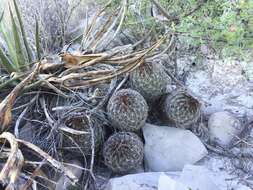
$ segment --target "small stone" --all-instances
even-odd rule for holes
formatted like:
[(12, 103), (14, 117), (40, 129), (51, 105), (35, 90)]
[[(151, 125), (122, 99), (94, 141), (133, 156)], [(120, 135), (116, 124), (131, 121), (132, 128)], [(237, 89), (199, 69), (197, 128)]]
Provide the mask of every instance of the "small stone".
[(131, 131), (129, 132), (137, 131), (144, 125), (148, 115), (148, 107), (146, 102), (142, 95), (140, 94), (136, 91), (129, 89), (123, 89), (118, 91), (111, 97), (107, 106), (107, 113), (112, 125), (116, 128), (122, 131)]
[(26, 141), (31, 142), (32, 142), (32, 141), (36, 135), (36, 129), (37, 128), (33, 127), (32, 123), (27, 122), (20, 130), (18, 135), (18, 139), (19, 138)]
[(173, 127), (163, 126), (159, 126), (147, 124), (143, 127), (143, 131), (145, 142), (144, 151), (145, 165), (147, 166), (147, 170), (160, 172), (163, 171), (179, 171), (183, 169), (184, 165), (189, 164), (193, 164), (202, 159), (208, 153), (205, 147), (196, 135), (194, 135), (191, 131), (183, 129)]
[(109, 138), (105, 143), (103, 151), (104, 160), (106, 165), (115, 172), (118, 173), (124, 173), (132, 170), (137, 168), (142, 164), (143, 160), (143, 151), (144, 153), (143, 143), (139, 137), (135, 134), (130, 132), (118, 132), (120, 133), (116, 133), (110, 137)]
[(211, 115), (208, 122), (208, 126), (210, 134), (210, 141), (221, 146), (225, 148), (230, 146), (233, 140), (237, 136), (242, 132), (243, 128), (243, 127), (240, 121), (231, 114), (229, 112), (223, 111), (221, 112), (217, 112)]

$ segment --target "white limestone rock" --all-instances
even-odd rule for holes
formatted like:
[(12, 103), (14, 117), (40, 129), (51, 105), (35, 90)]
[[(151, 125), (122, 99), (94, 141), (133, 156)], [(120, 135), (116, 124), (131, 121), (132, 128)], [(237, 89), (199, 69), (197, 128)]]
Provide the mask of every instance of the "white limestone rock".
[(214, 178), (208, 169), (203, 166), (186, 165), (183, 170), (183, 172), (153, 172), (134, 174), (110, 179), (110, 180), (105, 189), (106, 190), (190, 190), (188, 189), (195, 190), (220, 190), (214, 182), (216, 178)]
[(214, 179), (213, 179), (211, 174), (209, 170), (203, 166), (187, 165), (186, 165), (183, 170), (181, 175), (178, 181), (188, 187), (188, 189), (195, 190), (214, 190), (219, 190), (218, 186), (214, 183)]
[(150, 172), (148, 173), (144, 173), (127, 175), (122, 177), (112, 178), (107, 185), (108, 186), (104, 189), (107, 190), (157, 190), (158, 188), (158, 182), (159, 176), (162, 174), (159, 172), (153, 172), (155, 173)]
[(169, 176), (165, 174), (161, 174), (158, 182), (158, 190), (189, 190), (189, 188), (185, 185), (181, 183), (174, 179), (173, 179)]
[(164, 126), (158, 126), (150, 124), (146, 124), (143, 128), (144, 140), (145, 138), (144, 154), (146, 169), (150, 171), (155, 171), (159, 172), (168, 171), (178, 171), (182, 170), (185, 164), (193, 164), (200, 160), (208, 154), (207, 150), (198, 137), (194, 135), (191, 131), (172, 127)]
[(187, 190), (191, 189), (192, 190), (219, 190), (218, 186), (215, 183), (215, 179), (211, 172), (204, 166), (188, 165), (186, 165), (181, 173), (180, 177), (173, 179), (169, 176), (165, 174), (166, 173), (160, 175), (158, 186), (158, 190)]
[(211, 115), (208, 122), (208, 126), (210, 135), (210, 138), (211, 142), (215, 143), (223, 147), (229, 147), (233, 139), (241, 133), (243, 129), (243, 127), (240, 121), (228, 112), (224, 111), (222, 112), (217, 112)]

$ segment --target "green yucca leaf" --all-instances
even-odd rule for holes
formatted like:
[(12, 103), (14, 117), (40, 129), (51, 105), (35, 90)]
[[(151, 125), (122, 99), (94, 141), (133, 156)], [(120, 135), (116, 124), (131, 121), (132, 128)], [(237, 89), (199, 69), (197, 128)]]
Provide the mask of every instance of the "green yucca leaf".
[(14, 77), (12, 78), (2, 82), (0, 80), (0, 90), (1, 90), (6, 87), (9, 87), (11, 85), (16, 84), (14, 83), (18, 81), (16, 80), (20, 78), (18, 77)]
[(39, 26), (37, 18), (36, 19), (36, 26), (35, 24), (36, 29), (35, 34), (36, 46), (36, 50), (37, 60), (40, 60), (41, 59), (40, 50), (40, 38), (39, 34), (40, 36), (39, 31)]
[(16, 69), (12, 62), (11, 61), (7, 56), (2, 48), (0, 46), (0, 64), (5, 68), (8, 73), (11, 73), (16, 71)]
[(17, 4), (16, 0), (13, 0), (14, 5), (18, 20), (20, 28), (21, 34), (22, 34), (22, 38), (24, 43), (24, 47), (25, 46), (28, 58), (28, 61), (31, 62), (32, 62), (32, 53), (30, 47), (28, 43), (27, 37), (25, 32), (23, 23), (19, 9), (18, 5)]
[(21, 43), (20, 36), (17, 25), (16, 24), (13, 14), (13, 13), (10, 7), (9, 8), (11, 18), (12, 26), (12, 30), (14, 38), (15, 44), (15, 48), (18, 60), (18, 64), (17, 67), (22, 70), (23, 69), (26, 67), (26, 63), (25, 58), (23, 52), (22, 44)]
[(2, 35), (3, 39), (7, 46), (8, 53), (8, 57), (11, 59), (12, 63), (16, 66), (18, 65), (18, 61), (16, 52), (15, 47), (13, 36), (12, 36), (10, 31), (8, 31), (8, 29), (4, 26), (6, 25), (4, 21), (3, 20), (3, 25), (0, 24), (0, 32)]
[(0, 24), (2, 20), (4, 15), (4, 10), (0, 15)]
[[(15, 71), (16, 71), (16, 69), (12, 62), (11, 61), (5, 53), (3, 49), (0, 46), (0, 65), (4, 67), (5, 68), (7, 72), (11, 73)], [(4, 10), (1, 14), (0, 19), (0, 24), (3, 19), (4, 15)], [(5, 35), (3, 34), (5, 34), (1, 29), (1, 28), (0, 26), (0, 31), (2, 31), (3, 35), (4, 37)], [(7, 44), (7, 41), (6, 42)]]

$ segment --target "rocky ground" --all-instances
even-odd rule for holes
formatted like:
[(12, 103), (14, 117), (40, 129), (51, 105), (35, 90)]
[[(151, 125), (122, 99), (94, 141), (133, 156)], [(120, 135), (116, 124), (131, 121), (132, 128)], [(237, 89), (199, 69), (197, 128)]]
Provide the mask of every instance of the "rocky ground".
[[(180, 131), (172, 132), (176, 128), (161, 128), (160, 132), (156, 126), (152, 132), (152, 127), (146, 125), (143, 130), (144, 131), (146, 164), (150, 164), (147, 168), (154, 172), (141, 173), (129, 175), (117, 178), (111, 179), (107, 187), (108, 190), (115, 189), (129, 190), (152, 190), (156, 189), (161, 190), (180, 190), (187, 189), (198, 190), (196, 189), (211, 190), (215, 189), (224, 190), (248, 190), (252, 189), (253, 182), (251, 176), (252, 166), (252, 160), (247, 160), (242, 157), (236, 160), (233, 155), (217, 154), (216, 149), (206, 149), (196, 138), (193, 133), (179, 135)], [(249, 69), (251, 63), (246, 63), (230, 60), (220, 60), (210, 59), (205, 60), (201, 63), (194, 65), (191, 57), (178, 59), (179, 74), (187, 71), (185, 78), (185, 84), (193, 93), (197, 97), (201, 99), (204, 104), (202, 108), (204, 124), (209, 125), (207, 121), (212, 114), (216, 113), (218, 120), (222, 123), (224, 128), (219, 128), (216, 134), (220, 135), (223, 140), (230, 136), (224, 145), (230, 144), (233, 138), (229, 132), (230, 128), (224, 129), (227, 124), (231, 126), (231, 118), (226, 121), (223, 111), (227, 111), (233, 115), (234, 119), (238, 119), (242, 123), (252, 121), (252, 105), (253, 101), (252, 92), (251, 74)], [(243, 152), (242, 148), (236, 146), (231, 149), (235, 152)], [(247, 153), (252, 154), (252, 146), (248, 141)], [(174, 172), (165, 172), (174, 170)], [(173, 158), (169, 157), (173, 154)]]

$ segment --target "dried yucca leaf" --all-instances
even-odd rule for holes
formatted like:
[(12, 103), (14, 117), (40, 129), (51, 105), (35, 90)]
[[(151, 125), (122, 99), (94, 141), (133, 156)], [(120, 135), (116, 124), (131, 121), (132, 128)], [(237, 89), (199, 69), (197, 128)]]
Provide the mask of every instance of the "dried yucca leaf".
[(7, 129), (11, 122), (12, 118), (12, 108), (17, 97), (23, 88), (29, 83), (33, 80), (38, 71), (40, 67), (40, 65), (38, 62), (37, 64), (33, 72), (32, 72), (21, 82), (14, 88), (11, 92), (0, 104), (0, 117), (1, 131), (3, 131)]
[(72, 172), (66, 169), (63, 164), (62, 164), (58, 161), (56, 160), (45, 152), (35, 145), (29, 142), (19, 139), (17, 139), (17, 142), (24, 144), (26, 146), (31, 149), (44, 158), (54, 167), (65, 173), (65, 174), (74, 184), (77, 183), (78, 179), (74, 176)]
[(18, 178), (22, 167), (24, 163), (24, 158), (21, 151), (18, 148), (18, 142), (17, 142), (15, 137), (11, 133), (5, 132), (0, 135), (0, 139), (6, 139), (9, 143), (11, 148), (10, 151), (9, 156), (0, 173), (0, 181), (5, 184), (9, 184), (8, 185), (6, 189), (13, 189), (15, 183)]

